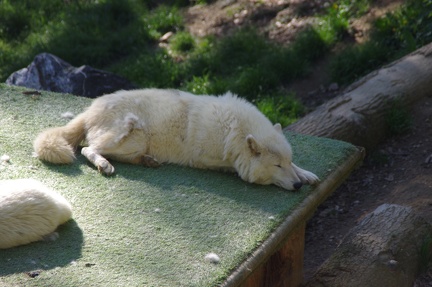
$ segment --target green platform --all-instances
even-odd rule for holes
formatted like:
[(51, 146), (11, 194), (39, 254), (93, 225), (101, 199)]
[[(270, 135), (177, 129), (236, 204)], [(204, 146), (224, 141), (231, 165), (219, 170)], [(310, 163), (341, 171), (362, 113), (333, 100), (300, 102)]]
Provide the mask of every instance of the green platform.
[[(282, 229), (287, 233), (293, 224), (293, 212), (303, 217), (314, 210), (303, 210), (306, 203), (310, 203), (306, 209), (312, 209), (349, 173), (360, 159), (358, 148), (343, 142), (294, 134), (287, 134), (295, 152), (294, 160), (299, 166), (314, 172), (323, 180), (316, 188), (304, 187), (298, 192), (290, 192), (274, 186), (261, 186), (243, 182), (237, 175), (169, 165), (154, 169), (115, 163), (116, 175), (112, 177), (104, 177), (80, 155), (74, 164), (65, 166), (45, 164), (32, 157), (32, 142), (38, 133), (47, 127), (63, 125), (69, 121), (60, 116), (67, 111), (77, 114), (90, 104), (91, 99), (45, 92), (40, 95), (24, 94), (25, 89), (0, 85), (0, 156), (5, 154), (11, 157), (10, 163), (0, 163), (0, 179), (27, 178), (38, 179), (59, 192), (70, 201), (73, 207), (73, 220), (59, 229), (60, 238), (54, 242), (40, 242), (0, 251), (0, 286), (216, 286), (222, 283), (252, 254), (257, 254)], [(209, 251), (220, 255), (220, 264), (212, 264), (203, 259)], [(25, 272), (36, 271), (41, 274), (32, 279)], [(336, 176), (337, 180), (325, 180)], [(239, 268), (236, 273), (245, 273)], [(278, 242), (270, 243), (276, 246)]]

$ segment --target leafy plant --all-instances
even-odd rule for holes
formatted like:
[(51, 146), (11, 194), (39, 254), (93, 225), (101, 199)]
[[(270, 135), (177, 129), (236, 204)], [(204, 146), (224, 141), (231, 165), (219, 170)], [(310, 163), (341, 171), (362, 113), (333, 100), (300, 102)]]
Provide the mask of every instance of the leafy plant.
[(361, 45), (356, 45), (349, 47), (334, 57), (330, 70), (332, 80), (341, 84), (349, 83), (384, 64), (396, 59), (432, 41), (432, 1), (428, 0), (414, 1), (416, 0), (409, 0), (396, 11), (388, 14), (384, 17), (377, 20), (374, 24), (369, 41)]
[[(220, 94), (229, 90), (256, 103), (273, 120), (287, 123), (301, 113), (301, 104), (293, 100), (294, 95), (284, 95), (280, 92), (293, 80), (307, 74), (311, 69), (313, 62), (329, 52), (334, 45), (347, 34), (350, 18), (361, 16), (369, 9), (370, 0), (334, 0), (328, 8), (320, 12), (318, 24), (299, 33), (292, 44), (284, 46), (272, 42), (252, 27), (235, 30), (228, 36), (220, 38), (213, 37), (195, 38), (185, 30), (180, 8), (195, 4), (205, 4), (213, 1), (199, 0), (192, 1), (184, 0), (150, 1), (136, 0), (101, 0), (97, 1), (81, 0), (70, 1), (56, 0), (29, 1), (25, 0), (0, 0), (0, 80), (4, 81), (10, 73), (27, 65), (35, 55), (41, 52), (49, 52), (57, 55), (74, 65), (88, 64), (120, 74), (142, 87), (179, 88), (199, 93)], [(432, 40), (431, 0), (408, 1), (403, 9), (377, 22), (370, 44), (348, 49), (333, 61), (332, 72), (335, 81), (341, 84), (349, 82), (402, 53)], [(174, 32), (167, 49), (157, 45), (160, 37), (167, 32)]]
[(294, 94), (290, 93), (291, 94), (285, 95), (277, 94), (273, 96), (262, 98), (256, 100), (256, 104), (259, 110), (264, 114), (274, 123), (280, 123), (283, 127), (288, 125), (292, 123), (304, 112), (304, 108), (298, 100), (296, 100)]
[(195, 41), (193, 37), (189, 33), (182, 31), (175, 34), (170, 41), (170, 46), (173, 51), (177, 53), (182, 54), (189, 52), (193, 50), (195, 46)]
[(390, 108), (387, 112), (386, 117), (386, 123), (388, 127), (388, 130), (391, 135), (398, 135), (403, 134), (407, 132), (411, 129), (412, 125), (412, 118), (410, 113), (406, 106), (401, 100), (397, 100), (392, 103)]
[(149, 13), (143, 13), (142, 19), (146, 28), (153, 39), (159, 39), (163, 35), (168, 32), (174, 32), (183, 29), (183, 19), (180, 13), (178, 7), (174, 6), (159, 5)]
[(382, 64), (389, 60), (389, 52), (381, 43), (373, 42), (368, 42), (364, 44), (351, 47), (342, 51), (331, 60), (330, 65), (331, 77), (335, 83), (336, 82), (343, 84), (347, 84), (352, 82), (369, 72), (372, 71)]
[(428, 235), (429, 236), (426, 236), (421, 245), (419, 250), (419, 254), (420, 262), (419, 261), (420, 269), (420, 273), (424, 273), (429, 267), (432, 263), (432, 236)]

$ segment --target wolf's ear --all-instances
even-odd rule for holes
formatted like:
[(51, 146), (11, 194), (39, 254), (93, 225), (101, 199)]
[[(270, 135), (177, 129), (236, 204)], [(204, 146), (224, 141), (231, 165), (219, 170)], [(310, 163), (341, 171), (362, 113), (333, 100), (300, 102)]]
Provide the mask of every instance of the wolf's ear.
[(261, 154), (260, 150), (261, 150), (259, 145), (253, 136), (254, 135), (249, 134), (246, 138), (246, 140), (248, 144), (248, 146), (251, 152), (254, 156), (259, 156)]
[(282, 134), (283, 132), (282, 131), (282, 127), (280, 123), (276, 123), (274, 126), (275, 130), (280, 133)]

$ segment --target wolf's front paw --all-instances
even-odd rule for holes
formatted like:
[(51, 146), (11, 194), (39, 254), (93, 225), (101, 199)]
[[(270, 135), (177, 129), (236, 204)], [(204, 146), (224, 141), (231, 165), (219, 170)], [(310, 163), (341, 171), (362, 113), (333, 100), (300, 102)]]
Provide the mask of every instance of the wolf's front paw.
[(297, 166), (293, 163), (292, 164), (292, 165), (297, 175), (302, 182), (305, 183), (313, 185), (318, 183), (320, 181), (318, 177), (318, 176), (311, 172), (303, 169)]
[(304, 170), (299, 175), (300, 178), (303, 183), (307, 183), (313, 185), (317, 184), (320, 180), (317, 175), (314, 174), (314, 173)]
[(113, 174), (115, 170), (113, 166), (105, 159), (104, 159), (96, 162), (96, 167), (97, 165), (98, 171), (102, 174), (107, 175), (109, 176)]

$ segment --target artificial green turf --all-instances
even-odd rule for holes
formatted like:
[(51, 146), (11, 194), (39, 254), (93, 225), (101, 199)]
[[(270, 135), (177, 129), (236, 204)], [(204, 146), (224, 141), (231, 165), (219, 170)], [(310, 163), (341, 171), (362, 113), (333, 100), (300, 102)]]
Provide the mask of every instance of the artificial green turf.
[[(290, 192), (274, 186), (263, 186), (246, 183), (233, 174), (168, 165), (155, 169), (118, 163), (114, 163), (116, 176), (104, 177), (80, 155), (72, 165), (58, 165), (44, 164), (32, 156), (32, 143), (37, 134), (48, 127), (63, 125), (68, 121), (60, 116), (65, 112), (79, 113), (90, 103), (91, 99), (45, 92), (40, 96), (22, 94), (25, 89), (0, 85), (0, 155), (6, 154), (11, 158), (10, 163), (0, 163), (0, 179), (33, 178), (40, 180), (66, 197), (73, 206), (73, 220), (58, 229), (60, 238), (53, 242), (40, 242), (0, 251), (0, 286), (214, 286), (223, 281), (235, 267), (239, 265), (304, 198), (315, 191), (311, 187), (303, 187), (299, 192)], [(300, 166), (314, 172), (323, 179), (357, 148), (344, 142), (295, 134), (287, 134), (294, 150), (294, 161)], [(207, 262), (204, 258), (209, 251), (218, 254), (222, 260), (217, 265)], [(41, 274), (33, 279), (24, 273), (39, 269)]]

